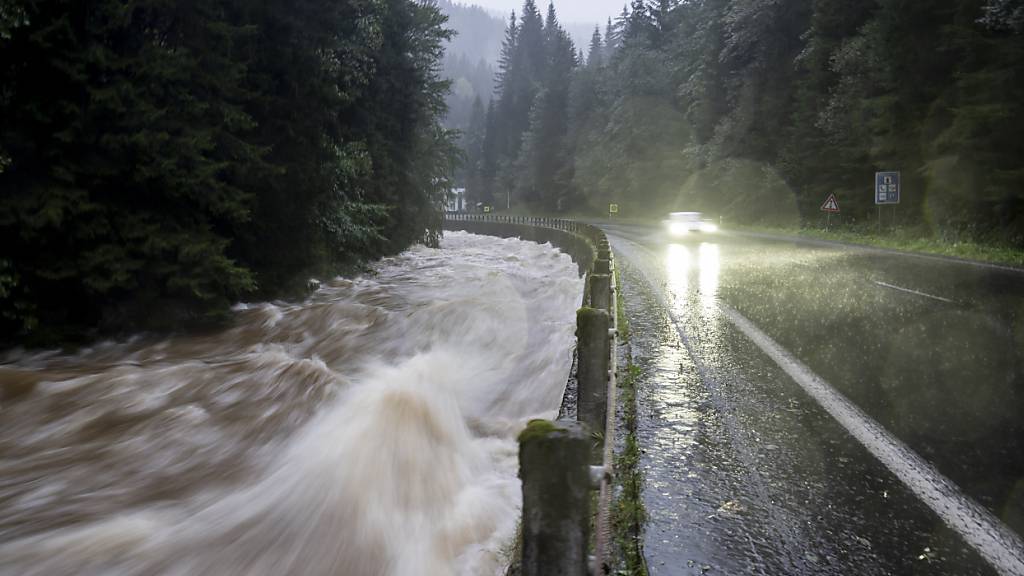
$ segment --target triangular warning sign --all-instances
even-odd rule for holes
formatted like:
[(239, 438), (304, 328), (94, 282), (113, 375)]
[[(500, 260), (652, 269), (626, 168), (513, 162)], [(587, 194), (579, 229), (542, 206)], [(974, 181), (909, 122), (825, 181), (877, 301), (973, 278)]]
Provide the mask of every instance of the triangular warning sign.
[(834, 193), (830, 193), (823, 205), (821, 206), (820, 210), (825, 212), (834, 213), (839, 213), (840, 211), (837, 200)]

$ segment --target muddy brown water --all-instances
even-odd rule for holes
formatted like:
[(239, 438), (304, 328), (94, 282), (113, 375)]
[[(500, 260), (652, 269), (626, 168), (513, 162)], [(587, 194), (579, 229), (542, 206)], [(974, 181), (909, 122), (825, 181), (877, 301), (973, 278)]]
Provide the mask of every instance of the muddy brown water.
[(520, 506), (515, 435), (530, 418), (556, 415), (571, 362), (575, 309), (583, 289), (572, 260), (549, 245), (455, 233), (447, 233), (440, 249), (416, 248), (377, 264), (371, 275), (329, 282), (305, 302), (238, 305), (233, 328), (212, 335), (102, 344), (74, 355), (9, 351), (0, 360), (0, 575), (125, 574), (365, 575), (500, 574), (506, 566)]

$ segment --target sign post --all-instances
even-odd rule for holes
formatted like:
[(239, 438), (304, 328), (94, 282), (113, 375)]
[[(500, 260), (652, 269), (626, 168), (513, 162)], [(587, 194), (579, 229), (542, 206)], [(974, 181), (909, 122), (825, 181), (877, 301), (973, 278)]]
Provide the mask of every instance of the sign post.
[(826, 212), (827, 216), (827, 221), (826, 230), (830, 229), (830, 218), (832, 213), (839, 213), (840, 211), (837, 200), (834, 193), (830, 193), (821, 207), (820, 210)]
[(610, 204), (609, 205), (609, 218), (611, 218), (616, 214), (618, 213), (619, 209), (619, 207), (617, 203), (612, 203)]
[(875, 173), (874, 197), (875, 203), (878, 207), (878, 230), (881, 231), (881, 215), (882, 205), (889, 204), (893, 205), (893, 227), (895, 227), (895, 213), (896, 207), (900, 202), (901, 187), (899, 171), (882, 171)]

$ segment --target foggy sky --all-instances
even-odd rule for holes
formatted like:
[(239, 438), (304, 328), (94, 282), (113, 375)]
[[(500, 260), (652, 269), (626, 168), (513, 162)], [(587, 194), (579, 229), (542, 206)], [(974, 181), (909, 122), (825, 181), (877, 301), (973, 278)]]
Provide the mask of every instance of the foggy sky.
[[(614, 17), (621, 13), (623, 7), (629, 0), (554, 0), (554, 6), (559, 19), (562, 23), (598, 24), (604, 24), (609, 17)], [(463, 4), (475, 4), (507, 16), (511, 10), (515, 10), (518, 16), (523, 4), (523, 0), (455, 0)], [(546, 13), (549, 0), (535, 0), (542, 15)]]

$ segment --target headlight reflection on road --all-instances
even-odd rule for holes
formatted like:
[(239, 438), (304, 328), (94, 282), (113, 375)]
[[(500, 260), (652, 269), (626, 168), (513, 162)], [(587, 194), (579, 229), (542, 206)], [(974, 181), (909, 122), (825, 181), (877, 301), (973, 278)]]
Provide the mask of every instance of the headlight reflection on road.
[(685, 305), (688, 289), (688, 279), (691, 262), (691, 252), (686, 246), (678, 244), (669, 244), (666, 252), (665, 267), (668, 284), (668, 289), (673, 302), (672, 307), (680, 311)]
[[(692, 254), (691, 248), (681, 244), (669, 244), (666, 251), (665, 262), (668, 290), (671, 295), (673, 308), (678, 312), (682, 311), (689, 297), (690, 276), (694, 263), (696, 266), (698, 295), (701, 309), (705, 312), (712, 312), (717, 305), (717, 297), (721, 267), (721, 258), (719, 245), (713, 243), (703, 242), (696, 248), (696, 255)], [(714, 314), (707, 317), (712, 319)]]
[(707, 311), (712, 310), (716, 305), (717, 293), (719, 285), (720, 267), (720, 252), (718, 244), (701, 243), (698, 249), (699, 286), (701, 306)]

